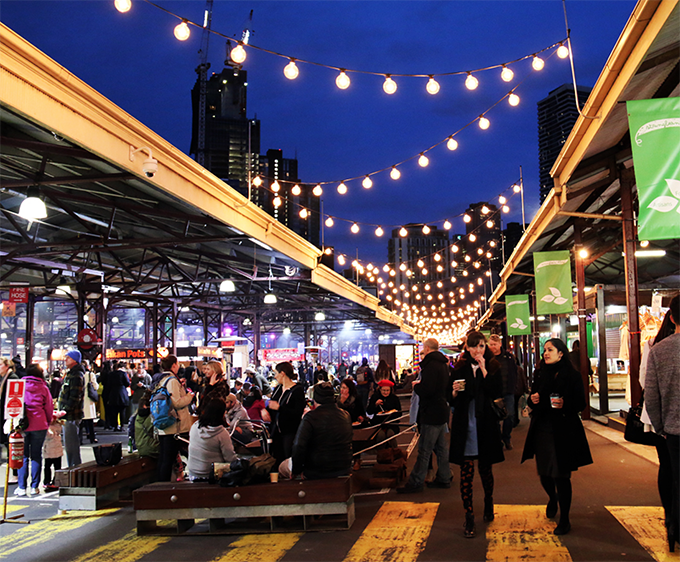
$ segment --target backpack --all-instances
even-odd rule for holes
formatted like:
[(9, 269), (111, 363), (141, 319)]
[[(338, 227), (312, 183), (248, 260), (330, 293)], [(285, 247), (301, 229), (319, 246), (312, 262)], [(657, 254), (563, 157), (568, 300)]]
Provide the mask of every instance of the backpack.
[(178, 417), (175, 409), (172, 403), (171, 395), (167, 389), (167, 385), (171, 377), (167, 377), (164, 383), (155, 389), (150, 399), (150, 413), (154, 427), (161, 430), (168, 428), (178, 421)]

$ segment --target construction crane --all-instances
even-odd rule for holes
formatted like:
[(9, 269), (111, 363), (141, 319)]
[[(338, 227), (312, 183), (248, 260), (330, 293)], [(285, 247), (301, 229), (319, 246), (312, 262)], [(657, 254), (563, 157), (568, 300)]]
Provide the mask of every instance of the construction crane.
[(197, 134), (196, 162), (205, 167), (206, 113), (207, 83), (207, 74), (211, 64), (207, 61), (212, 19), (213, 0), (207, 0), (204, 15), (201, 47), (199, 51), (199, 64), (196, 69), (199, 79), (198, 129)]

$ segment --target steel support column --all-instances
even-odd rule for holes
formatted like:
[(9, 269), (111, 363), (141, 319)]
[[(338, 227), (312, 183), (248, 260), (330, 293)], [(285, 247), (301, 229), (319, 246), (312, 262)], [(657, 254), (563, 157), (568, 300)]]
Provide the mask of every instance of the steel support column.
[(598, 369), (599, 395), (599, 404), (600, 414), (604, 415), (609, 412), (608, 397), (608, 378), (607, 355), (606, 337), (605, 314), (605, 307), (604, 290), (602, 285), (597, 285), (597, 319), (599, 356)]
[(259, 357), (259, 353), (261, 346), (261, 332), (260, 334), (261, 322), (260, 313), (255, 313), (253, 319), (253, 340), (254, 344), (253, 355), (253, 361), (257, 367), (260, 365)]
[(35, 295), (31, 294), (29, 290), (27, 307), (26, 308), (26, 324), (24, 344), (25, 346), (25, 362), (24, 364), (26, 367), (33, 362), (33, 336), (34, 328), (35, 304), (36, 300)]
[(585, 298), (585, 266), (584, 259), (579, 253), (583, 249), (581, 237), (581, 226), (580, 221), (576, 221), (574, 228), (574, 236), (575, 246), (574, 250), (575, 258), (575, 267), (577, 294), (577, 308), (578, 328), (580, 348), (580, 360), (579, 369), (582, 377), (586, 402), (586, 407), (582, 413), (582, 419), (590, 419), (589, 380), (590, 366), (587, 351), (586, 303)]

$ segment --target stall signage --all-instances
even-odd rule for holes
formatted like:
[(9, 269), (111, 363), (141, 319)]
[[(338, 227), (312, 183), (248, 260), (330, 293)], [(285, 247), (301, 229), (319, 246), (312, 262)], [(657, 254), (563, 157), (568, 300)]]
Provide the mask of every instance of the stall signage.
[(507, 328), (508, 335), (526, 335), (531, 334), (530, 313), (528, 295), (506, 295), (505, 306), (506, 306)]
[(25, 387), (25, 380), (19, 379), (11, 379), (7, 381), (7, 387), (5, 405), (5, 418), (20, 418), (23, 414), (24, 399)]
[(262, 350), (262, 357), (263, 361), (277, 363), (287, 361), (291, 362), (294, 361), (300, 361), (304, 360), (304, 354), (301, 354), (297, 348), (280, 348), (276, 349), (266, 349)]
[(537, 314), (550, 314), (569, 313), (573, 312), (573, 303), (571, 281), (571, 273), (570, 254), (569, 250), (549, 252), (537, 252), (533, 254), (536, 291), (536, 302)]
[(106, 360), (138, 359), (148, 359), (153, 357), (152, 353), (150, 349), (107, 349), (105, 355)]
[(9, 302), (14, 303), (28, 303), (29, 289), (28, 287), (11, 287), (9, 290)]
[(197, 355), (203, 357), (210, 357), (218, 359), (223, 359), (223, 352), (222, 348), (214, 347), (208, 347), (202, 346), (197, 348)]

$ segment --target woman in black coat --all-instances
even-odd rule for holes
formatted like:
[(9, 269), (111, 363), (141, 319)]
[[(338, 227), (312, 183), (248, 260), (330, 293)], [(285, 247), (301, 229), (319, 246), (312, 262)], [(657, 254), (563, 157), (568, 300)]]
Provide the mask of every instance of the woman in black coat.
[(550, 498), (545, 511), (548, 518), (555, 518), (559, 503), (560, 520), (553, 534), (560, 535), (568, 533), (571, 528), (569, 517), (572, 493), (570, 477), (573, 470), (592, 463), (590, 450), (579, 414), (586, 406), (585, 394), (581, 375), (572, 365), (566, 344), (559, 339), (554, 338), (545, 342), (543, 358), (535, 375), (528, 404), (531, 409), (531, 421), (522, 457), (522, 462), (535, 456), (541, 483)]
[(475, 536), (473, 504), (473, 491), (474, 461), (476, 458), (484, 492), (484, 521), (494, 520), (493, 490), (494, 486), (492, 464), (504, 461), (499, 421), (491, 403), (501, 397), (503, 392), (500, 365), (494, 358), (493, 354), (486, 346), (486, 338), (481, 332), (473, 331), (467, 337), (465, 350), (456, 364), (450, 378), (450, 403), (453, 408), (450, 448), (450, 462), (460, 465), (460, 484), (461, 496), (466, 513), (465, 528), (464, 534), (467, 539)]
[(296, 382), (297, 375), (291, 363), (283, 362), (276, 365), (275, 370), (275, 376), (278, 384), (273, 393), (267, 407), (272, 418), (272, 445), (271, 454), (277, 459), (277, 465), (286, 459), (292, 456), (292, 447), (306, 404), (305, 394), (302, 385)]
[(108, 400), (105, 404), (107, 421), (111, 425), (113, 430), (118, 432), (122, 431), (122, 427), (125, 423), (124, 417), (124, 413), (129, 403), (128, 387), (130, 386), (130, 381), (126, 372), (120, 363), (113, 363), (113, 369), (106, 378), (105, 390), (108, 386), (107, 399)]

